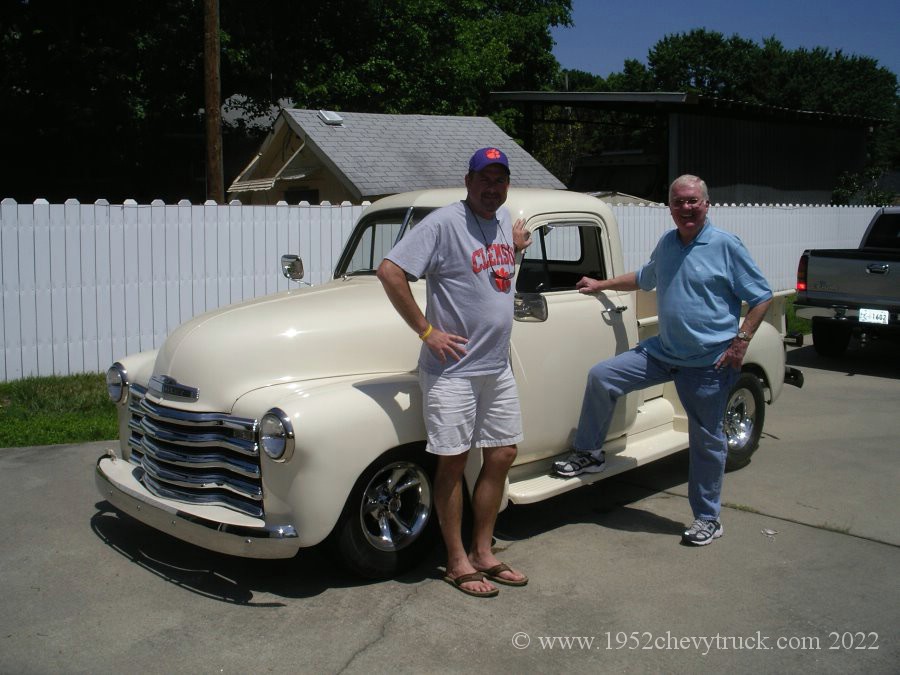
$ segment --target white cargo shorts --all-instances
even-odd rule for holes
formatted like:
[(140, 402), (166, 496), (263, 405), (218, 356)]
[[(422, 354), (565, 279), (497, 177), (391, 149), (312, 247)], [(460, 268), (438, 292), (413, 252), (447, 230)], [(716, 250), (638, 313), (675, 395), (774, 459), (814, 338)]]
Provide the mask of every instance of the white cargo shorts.
[(439, 455), (456, 455), (466, 452), (474, 445), (478, 447), (496, 447), (514, 445), (523, 439), (521, 413), (517, 388), (511, 368), (508, 364), (505, 370), (497, 374), (466, 377), (447, 377), (420, 371), (420, 385), (422, 390), (424, 418), (427, 434), (427, 452)]

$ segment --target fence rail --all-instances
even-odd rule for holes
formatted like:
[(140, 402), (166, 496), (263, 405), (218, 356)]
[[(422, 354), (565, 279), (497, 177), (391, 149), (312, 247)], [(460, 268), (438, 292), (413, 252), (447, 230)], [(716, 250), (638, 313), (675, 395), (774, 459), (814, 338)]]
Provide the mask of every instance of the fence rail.
[[(299, 253), (305, 262), (307, 280), (317, 285), (329, 279), (343, 246), (365, 205), (257, 206), (152, 202), (148, 205), (68, 202), (21, 204), (7, 198), (0, 203), (0, 257), (2, 289), (0, 300), (0, 382), (27, 377), (101, 371), (125, 354), (159, 347), (170, 331), (193, 316), (215, 308), (289, 288), (278, 264), (281, 253)], [(797, 258), (804, 248), (856, 247), (875, 207), (713, 206), (709, 216), (719, 226), (741, 236), (775, 290), (793, 289)], [(646, 258), (661, 234), (672, 226), (667, 208), (659, 206), (613, 206), (621, 227), (626, 269), (634, 269)]]

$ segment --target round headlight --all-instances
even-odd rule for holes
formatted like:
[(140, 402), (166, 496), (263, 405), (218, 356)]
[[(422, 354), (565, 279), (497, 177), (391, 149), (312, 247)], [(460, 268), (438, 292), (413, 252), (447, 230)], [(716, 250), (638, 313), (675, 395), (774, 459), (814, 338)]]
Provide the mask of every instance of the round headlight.
[(106, 384), (109, 397), (113, 403), (120, 403), (124, 398), (128, 386), (127, 373), (125, 369), (120, 363), (116, 362), (106, 371)]
[(275, 408), (266, 413), (260, 421), (259, 436), (259, 442), (264, 452), (272, 459), (283, 461), (289, 459), (293, 451), (294, 443), (294, 437), (293, 428), (289, 418), (282, 410)]

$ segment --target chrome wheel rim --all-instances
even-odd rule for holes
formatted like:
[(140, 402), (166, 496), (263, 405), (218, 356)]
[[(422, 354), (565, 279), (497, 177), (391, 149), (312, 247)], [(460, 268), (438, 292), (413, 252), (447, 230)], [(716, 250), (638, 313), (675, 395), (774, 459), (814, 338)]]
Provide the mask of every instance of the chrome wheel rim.
[(381, 468), (373, 477), (364, 490), (360, 513), (360, 523), (366, 539), (374, 548), (384, 551), (398, 551), (414, 542), (421, 534), (427, 525), (432, 509), (431, 489), (428, 475), (420, 466), (409, 462), (395, 462)]
[(753, 438), (756, 424), (756, 403), (752, 392), (748, 389), (743, 387), (734, 391), (729, 399), (724, 418), (724, 429), (729, 450), (740, 450), (747, 446)]

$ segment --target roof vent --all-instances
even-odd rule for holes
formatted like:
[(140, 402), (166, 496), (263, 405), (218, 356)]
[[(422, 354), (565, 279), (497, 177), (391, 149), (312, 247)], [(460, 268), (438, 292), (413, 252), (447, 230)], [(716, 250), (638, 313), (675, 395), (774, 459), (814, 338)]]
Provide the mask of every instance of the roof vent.
[(333, 111), (325, 110), (318, 110), (318, 118), (323, 121), (326, 125), (339, 126), (343, 124), (344, 120), (339, 114)]

